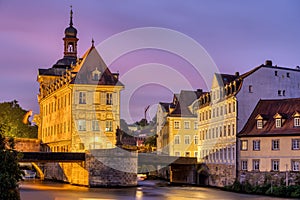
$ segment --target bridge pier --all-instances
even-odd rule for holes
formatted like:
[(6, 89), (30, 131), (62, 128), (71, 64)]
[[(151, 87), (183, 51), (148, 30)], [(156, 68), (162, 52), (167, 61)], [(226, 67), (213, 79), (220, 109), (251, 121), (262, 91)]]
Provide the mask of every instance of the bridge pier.
[[(49, 179), (63, 181), (72, 184), (93, 187), (110, 187), (115, 186), (119, 187), (136, 186), (137, 182), (138, 154), (134, 151), (128, 151), (118, 148), (112, 149), (99, 149), (86, 152), (84, 161), (68, 159), (64, 163), (63, 159), (59, 159), (55, 162), (54, 158), (52, 159), (51, 155), (63, 157), (62, 155), (68, 155), (63, 153), (60, 155), (51, 154), (47, 155), (42, 153), (35, 157), (45, 158), (45, 161), (39, 160), (44, 164), (40, 164), (40, 167), (35, 167), (41, 176), (41, 179)], [(26, 154), (24, 158), (30, 160), (29, 155), (31, 154)]]
[(89, 154), (86, 155), (86, 163), (89, 170), (89, 187), (98, 187), (121, 186), (136, 186), (137, 184), (138, 154), (134, 151), (128, 151), (118, 148), (108, 149), (91, 150)]

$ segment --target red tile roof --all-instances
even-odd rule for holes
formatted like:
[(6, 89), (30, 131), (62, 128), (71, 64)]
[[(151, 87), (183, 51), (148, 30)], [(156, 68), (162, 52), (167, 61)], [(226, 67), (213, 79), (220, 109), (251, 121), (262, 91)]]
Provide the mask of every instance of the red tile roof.
[[(238, 137), (255, 136), (276, 136), (281, 135), (279, 136), (290, 135), (300, 135), (300, 127), (294, 127), (294, 119), (293, 114), (298, 111), (300, 111), (300, 98), (289, 98), (291, 99), (271, 100), (260, 100), (242, 130), (239, 132)], [(275, 121), (274, 117), (277, 113), (281, 114), (283, 119), (281, 128), (275, 128)], [(257, 127), (257, 121), (255, 118), (260, 114), (263, 118), (263, 128), (259, 129)]]

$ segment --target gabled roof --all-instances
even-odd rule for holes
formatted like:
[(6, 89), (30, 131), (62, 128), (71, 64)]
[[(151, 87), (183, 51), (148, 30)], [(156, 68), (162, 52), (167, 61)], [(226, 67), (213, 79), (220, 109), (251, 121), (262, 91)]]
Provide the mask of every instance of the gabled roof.
[(170, 107), (172, 103), (160, 102), (159, 101), (159, 105), (161, 105), (163, 109), (164, 112), (169, 112), (169, 107)]
[[(260, 100), (243, 128), (240, 132), (238, 136), (240, 137), (251, 136), (264, 136), (285, 135), (296, 135), (294, 134), (300, 135), (300, 127), (294, 127), (294, 113), (298, 110), (300, 110), (300, 98), (289, 98), (291, 99), (269, 100)], [(281, 128), (275, 128), (275, 120), (273, 117), (279, 114), (282, 116), (283, 123)], [(264, 123), (263, 128), (257, 129), (256, 125), (257, 119), (255, 118), (259, 115), (263, 116)]]
[(189, 106), (197, 99), (199, 98), (202, 93), (202, 90), (192, 91), (182, 90), (179, 95), (178, 100), (173, 111), (169, 114), (169, 116), (174, 117), (194, 117), (195, 115), (191, 113), (191, 112), (188, 107)]
[(229, 83), (233, 81), (238, 77), (237, 75), (227, 74), (217, 74), (216, 72), (216, 77), (217, 77), (219, 82), (222, 81), (221, 83), (225, 84), (224, 85)]
[[(82, 58), (77, 60), (76, 66), (70, 66), (66, 68), (54, 66), (48, 69), (39, 69), (39, 75), (50, 76), (60, 76), (64, 75), (67, 71), (71, 71), (74, 76), (70, 83), (73, 84), (78, 84), (101, 85), (124, 86), (118, 79), (119, 73), (111, 73), (109, 69), (106, 65), (103, 60), (94, 46), (91, 46), (85, 53)], [(96, 71), (99, 73), (99, 78), (95, 80), (92, 73)]]
[[(109, 68), (106, 65), (103, 60), (94, 46), (91, 47), (91, 48), (87, 50), (82, 59), (82, 61), (75, 66), (73, 71), (78, 73), (76, 75), (71, 82), (71, 83), (78, 84), (101, 85), (105, 85), (122, 86), (124, 85), (118, 80), (118, 74), (114, 74), (110, 72)], [(95, 80), (94, 80), (92, 75), (95, 70), (99, 71), (100, 73), (99, 79)]]

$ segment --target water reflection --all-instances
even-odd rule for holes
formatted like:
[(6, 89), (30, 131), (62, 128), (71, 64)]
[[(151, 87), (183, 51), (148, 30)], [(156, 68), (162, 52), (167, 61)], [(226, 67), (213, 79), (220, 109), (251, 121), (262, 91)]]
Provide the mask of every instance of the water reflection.
[(231, 193), (216, 189), (196, 187), (172, 187), (153, 181), (141, 181), (139, 187), (113, 188), (91, 188), (76, 186), (68, 184), (49, 182), (42, 182), (38, 180), (33, 181), (25, 181), (21, 182), (21, 199), (24, 200), (101, 200), (119, 200), (117, 199), (126, 200), (151, 200), (155, 199), (162, 200), (166, 199), (169, 200), (196, 199), (211, 199), (238, 200), (243, 199), (248, 200), (252, 199), (265, 200), (282, 200), (282, 198), (278, 198), (254, 195)]

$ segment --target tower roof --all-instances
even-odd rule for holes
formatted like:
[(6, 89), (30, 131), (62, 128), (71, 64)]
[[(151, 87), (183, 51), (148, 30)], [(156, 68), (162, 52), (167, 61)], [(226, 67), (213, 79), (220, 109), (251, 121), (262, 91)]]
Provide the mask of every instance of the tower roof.
[(68, 26), (65, 30), (65, 37), (68, 38), (76, 38), (77, 34), (77, 29), (73, 27), (73, 15), (72, 6), (71, 8), (70, 13), (70, 17), (69, 28)]

